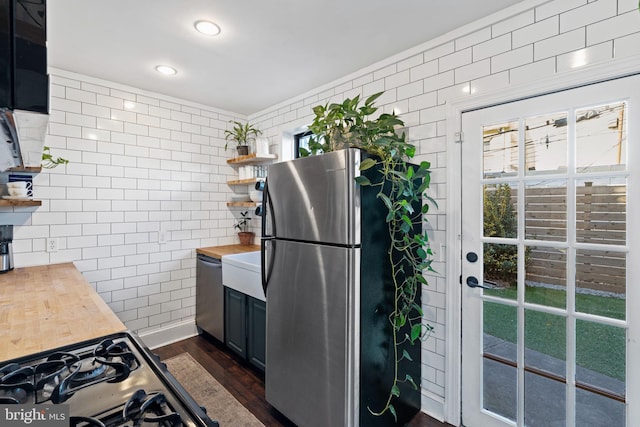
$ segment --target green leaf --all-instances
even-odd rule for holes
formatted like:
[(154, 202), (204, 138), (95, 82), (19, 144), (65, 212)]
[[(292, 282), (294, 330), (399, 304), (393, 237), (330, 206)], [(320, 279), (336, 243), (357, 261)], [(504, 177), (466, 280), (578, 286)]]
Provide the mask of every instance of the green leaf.
[(326, 106), (319, 105), (314, 107), (313, 108), (312, 110), (316, 116), (320, 116), (324, 115), (325, 109), (326, 111)]
[(393, 220), (394, 216), (394, 211), (389, 211), (386, 217), (386, 221), (387, 223)]
[(406, 150), (405, 152), (406, 154), (409, 158), (413, 158), (415, 154), (416, 150), (416, 147), (412, 145), (410, 145)]
[(303, 147), (299, 147), (299, 153), (301, 157), (308, 157), (310, 154), (310, 152), (306, 149)]
[(418, 388), (411, 375), (407, 374), (406, 373), (405, 380), (411, 383), (415, 390), (416, 389), (417, 391), (417, 387)]
[[(423, 311), (421, 307), (414, 302), (413, 301), (412, 306), (421, 317), (423, 316)], [(422, 277), (423, 276), (418, 276), (418, 278)]]
[(396, 421), (397, 423), (397, 418), (396, 411), (393, 405), (389, 404), (389, 410), (392, 415), (393, 415), (395, 423)]
[(412, 343), (416, 341), (415, 340), (419, 338), (422, 331), (422, 329), (421, 324), (417, 324), (412, 326), (410, 335), (411, 337), (410, 339)]
[(409, 354), (406, 350), (407, 349), (403, 349), (403, 350), (402, 354), (403, 353), (402, 357), (405, 359), (410, 360), (408, 361), (413, 361), (412, 357)]
[(410, 166), (407, 170), (407, 174), (406, 174), (408, 179), (410, 180), (414, 175), (414, 171), (413, 167)]
[(400, 390), (398, 386), (394, 384), (391, 390), (391, 394), (394, 396), (399, 397), (400, 395)]
[(365, 101), (365, 105), (369, 106), (370, 105), (374, 103), (384, 92), (378, 92), (368, 97)]
[(386, 195), (382, 193), (380, 193), (376, 196), (379, 197), (384, 202), (389, 211), (393, 210), (392, 209), (392, 203), (389, 197)]
[(355, 180), (359, 185), (363, 186), (367, 186), (371, 185), (371, 183), (369, 179), (365, 176), (362, 175), (357, 177), (356, 176)]
[(366, 158), (361, 162), (360, 169), (362, 171), (369, 169), (374, 166), (375, 166), (377, 162), (372, 158)]
[(422, 259), (426, 259), (427, 257), (427, 252), (422, 248), (418, 248), (416, 252), (418, 256)]

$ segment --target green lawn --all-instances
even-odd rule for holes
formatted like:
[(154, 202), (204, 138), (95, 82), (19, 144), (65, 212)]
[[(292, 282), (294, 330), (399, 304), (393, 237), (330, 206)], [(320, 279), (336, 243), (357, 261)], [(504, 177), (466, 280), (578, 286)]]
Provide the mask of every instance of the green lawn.
[[(625, 377), (625, 329), (586, 321), (576, 321), (576, 359), (578, 365), (596, 372), (624, 381)], [(529, 348), (566, 361), (566, 318), (532, 310), (526, 310), (525, 315), (525, 345)], [(513, 343), (517, 343), (517, 333), (515, 308), (507, 305), (486, 302), (484, 310), (484, 332)], [(625, 316), (625, 299), (581, 294), (576, 294), (576, 307), (580, 311), (623, 320)], [(538, 287), (526, 287), (526, 302), (564, 308), (566, 304), (566, 293), (562, 291)], [(516, 299), (516, 289), (494, 289), (485, 291), (489, 295), (512, 299)]]

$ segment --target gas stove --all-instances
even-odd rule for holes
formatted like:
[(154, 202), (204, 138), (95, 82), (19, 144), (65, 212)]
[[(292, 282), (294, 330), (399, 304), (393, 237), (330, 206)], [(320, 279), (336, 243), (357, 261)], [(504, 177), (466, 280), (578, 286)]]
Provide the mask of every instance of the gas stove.
[(32, 405), (36, 404), (68, 405), (69, 426), (103, 427), (132, 426), (200, 426), (217, 427), (218, 423), (211, 420), (168, 371), (163, 363), (147, 349), (133, 333), (123, 332), (0, 363), (0, 405)]

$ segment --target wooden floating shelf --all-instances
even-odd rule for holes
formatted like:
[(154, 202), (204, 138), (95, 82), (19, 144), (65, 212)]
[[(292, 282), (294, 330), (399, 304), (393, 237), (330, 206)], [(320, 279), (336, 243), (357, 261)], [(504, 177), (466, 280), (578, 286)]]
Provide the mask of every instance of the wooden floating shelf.
[(41, 206), (43, 201), (37, 200), (30, 200), (4, 199), (0, 199), (0, 207), (20, 207)]
[(227, 160), (227, 163), (232, 165), (235, 164), (241, 164), (258, 163), (271, 160), (277, 159), (277, 155), (273, 154), (258, 156), (255, 153), (244, 156), (242, 156), (230, 159)]
[(258, 205), (256, 204), (258, 203), (246, 201), (248, 202), (227, 202), (227, 206), (230, 207), (254, 207)]
[(228, 186), (229, 185), (232, 185), (253, 184), (258, 181), (258, 178), (248, 178), (250, 179), (236, 180), (227, 181)]
[(42, 169), (42, 167), (14, 167), (16, 168), (12, 168), (4, 172), (10, 172), (10, 173), (14, 172), (31, 173), (40, 173)]

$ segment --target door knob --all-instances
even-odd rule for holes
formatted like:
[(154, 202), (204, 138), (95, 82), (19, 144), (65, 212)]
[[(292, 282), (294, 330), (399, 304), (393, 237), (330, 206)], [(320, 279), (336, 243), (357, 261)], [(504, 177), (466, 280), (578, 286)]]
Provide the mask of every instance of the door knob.
[(468, 262), (475, 263), (478, 259), (478, 255), (474, 252), (469, 252), (466, 254), (466, 258)]
[(485, 289), (491, 289), (488, 287), (484, 286), (479, 283), (478, 279), (474, 276), (469, 276), (466, 280), (467, 285), (472, 288), (477, 288), (477, 287)]

